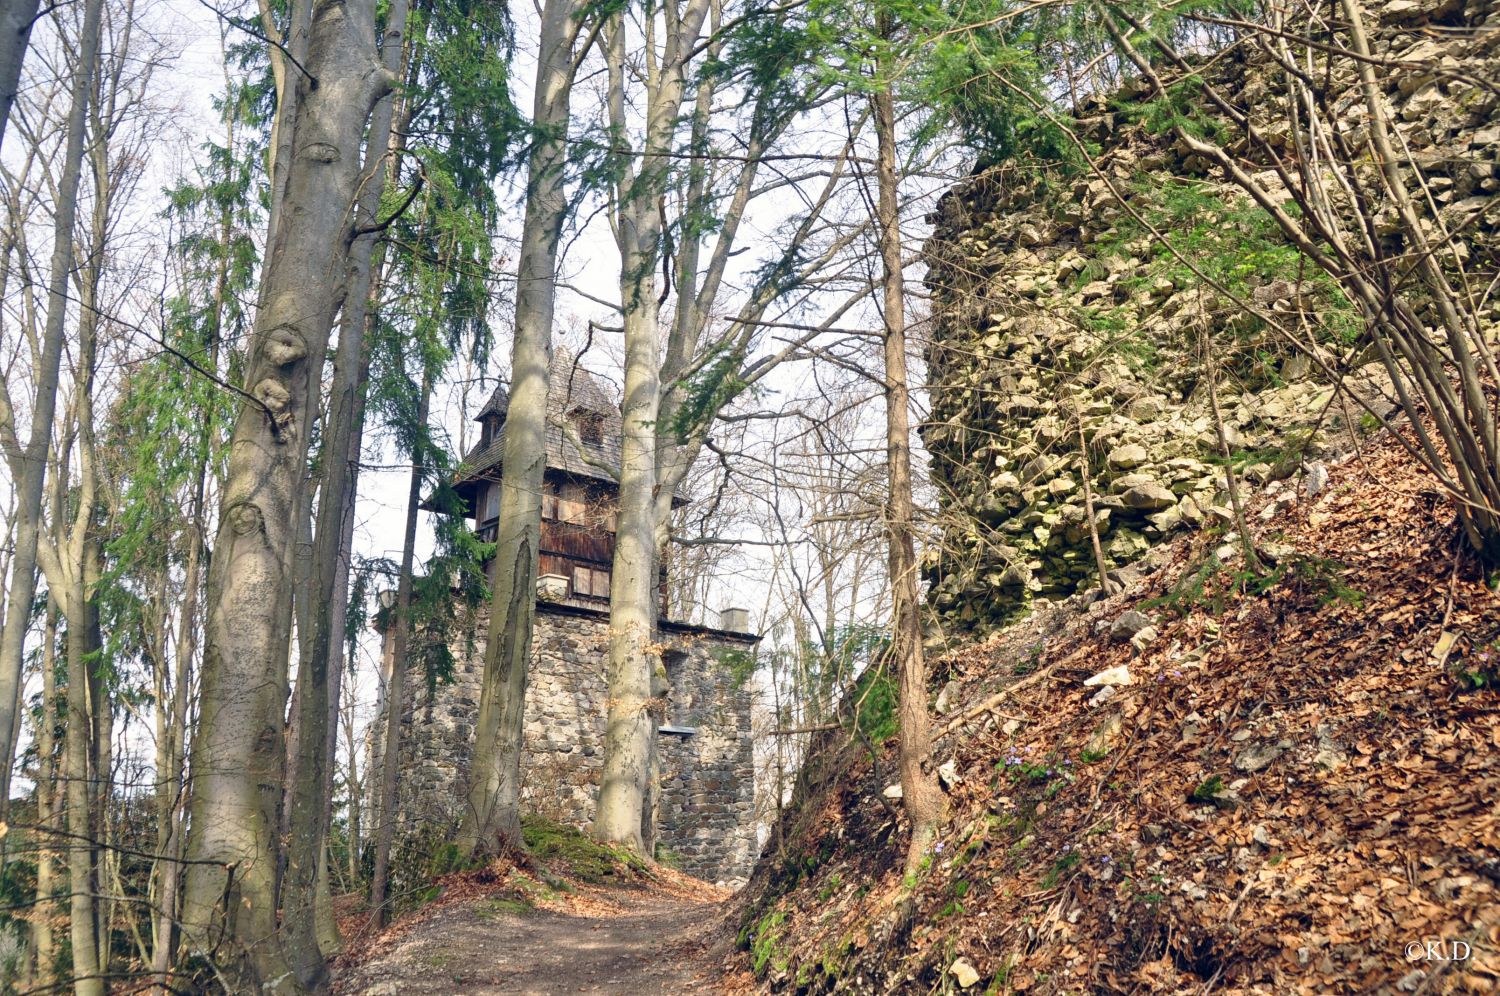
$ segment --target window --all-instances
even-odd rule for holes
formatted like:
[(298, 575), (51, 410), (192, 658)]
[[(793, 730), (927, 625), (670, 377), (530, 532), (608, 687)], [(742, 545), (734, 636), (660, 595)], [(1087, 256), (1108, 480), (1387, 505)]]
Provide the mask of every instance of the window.
[(575, 595), (597, 598), (608, 598), (610, 587), (609, 571), (576, 566), (573, 572), (573, 590)]
[(500, 497), (500, 485), (496, 483), (487, 485), (482, 502), (482, 509), (479, 521), (482, 523), (487, 522), (498, 517)]
[(562, 522), (583, 524), (585, 517), (586, 507), (583, 502), (570, 499), (558, 498), (557, 503), (555, 517)]
[(558, 497), (553, 494), (544, 494), (542, 501), (542, 515), (544, 519), (557, 521), (558, 515)]
[(603, 438), (603, 417), (593, 413), (581, 412), (574, 415), (573, 419), (583, 443), (597, 446), (602, 444)]

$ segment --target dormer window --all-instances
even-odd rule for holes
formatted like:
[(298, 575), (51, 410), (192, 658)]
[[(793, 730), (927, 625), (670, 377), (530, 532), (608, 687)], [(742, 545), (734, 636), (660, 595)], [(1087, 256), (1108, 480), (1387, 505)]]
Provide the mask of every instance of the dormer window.
[(500, 439), (502, 420), (497, 416), (487, 416), (482, 421), (482, 427), (480, 443), (480, 448), (486, 448)]
[(603, 417), (593, 412), (580, 411), (575, 413), (572, 417), (574, 423), (584, 444), (597, 446), (603, 443)]

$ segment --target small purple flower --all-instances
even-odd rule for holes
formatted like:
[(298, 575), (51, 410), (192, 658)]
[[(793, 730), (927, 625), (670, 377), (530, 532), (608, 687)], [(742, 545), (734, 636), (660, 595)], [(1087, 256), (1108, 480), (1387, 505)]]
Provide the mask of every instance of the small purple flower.
[(1106, 854), (1101, 857), (1101, 863), (1108, 864), (1112, 862), (1111, 856)]
[(944, 848), (944, 844), (941, 842), (937, 842), (934, 846), (934, 852), (939, 854), (943, 852)]

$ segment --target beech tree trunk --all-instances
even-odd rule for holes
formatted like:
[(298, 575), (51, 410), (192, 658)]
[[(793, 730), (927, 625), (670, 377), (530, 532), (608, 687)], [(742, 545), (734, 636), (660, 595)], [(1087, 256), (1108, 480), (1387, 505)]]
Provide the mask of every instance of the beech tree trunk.
[(877, 217), (883, 272), (884, 348), (889, 490), (887, 516), (890, 579), (893, 599), (892, 635), (887, 659), (897, 672), (899, 691), (900, 782), (911, 831), (906, 863), (907, 874), (917, 870), (945, 815), (946, 802), (932, 765), (927, 679), (921, 636), (920, 599), (913, 527), (913, 507), (903, 269), (896, 164), (896, 128), (894, 99), (888, 81), (872, 97), (877, 137)]
[(495, 553), (490, 572), (491, 601), (485, 663), (465, 812), (459, 839), (461, 850), (471, 861), (487, 858), (520, 841), (520, 771), (525, 699), (534, 625), (541, 522), (541, 494), (546, 463), (546, 417), (559, 244), (567, 214), (564, 184), (567, 130), (571, 119), (570, 92), (576, 68), (572, 50), (584, 6), (577, 0), (547, 0), (543, 8), (533, 113), (534, 142), (528, 164), (528, 184), (518, 272), (509, 404), (503, 428), (502, 474)]
[[(309, 588), (309, 632), (299, 655), (295, 776), (290, 794), (287, 864), (281, 895), (285, 943), (292, 966), (304, 986), (319, 992), (329, 985), (328, 969), (319, 935), (318, 884), (328, 826), (330, 706), (338, 703), (330, 663), (343, 644), (342, 625), (334, 629), (341, 587), (347, 599), (348, 550), (344, 543), (345, 525), (357, 493), (358, 459), (362, 443), (363, 397), (370, 364), (365, 341), (371, 291), (375, 236), (358, 237), (351, 248), (348, 292), (342, 321), (330, 415), (324, 434), (320, 491)], [(388, 177), (395, 103), (391, 93), (378, 100), (371, 118), (365, 156), (367, 176), (360, 191), (357, 214), (361, 226), (375, 224)], [(408, 2), (395, 0), (389, 8), (381, 49), (382, 66), (393, 79), (399, 73), (405, 45)]]
[(286, 701), (293, 559), (292, 550), (319, 387), (332, 323), (345, 292), (366, 121), (392, 80), (376, 58), (374, 0), (312, 0), (311, 21), (305, 75), (297, 75), (294, 113), (277, 121), (292, 151), (275, 214), (260, 285), (260, 303), (246, 364), (245, 387), (252, 400), (241, 406), (233, 432), (217, 536), (207, 581), (200, 720), (191, 753), (192, 796), (188, 872), (183, 905), (185, 938), (221, 966), (234, 985), (246, 991), (295, 992), (304, 988), (288, 964), (278, 933), (275, 886), (277, 860), (276, 819), (284, 766), (282, 730)]
[(38, 14), (39, 0), (9, 0), (0, 11), (0, 147), (2, 147), (9, 116), (17, 93), (24, 59), (33, 25)]
[(41, 668), (43, 681), (42, 700), (37, 736), (38, 753), (37, 822), (41, 829), (42, 845), (37, 854), (37, 879), (36, 892), (40, 914), (32, 920), (35, 961), (35, 982), (44, 986), (53, 983), (56, 974), (57, 942), (50, 914), (58, 883), (55, 841), (46, 838), (49, 832), (58, 829), (57, 817), (61, 808), (58, 793), (56, 732), (60, 726), (56, 685), (57, 663), (58, 610), (56, 597), (49, 595), (44, 624)]
[[(667, 189), (673, 136), (686, 91), (686, 71), (711, 7), (709, 0), (691, 0), (663, 7), (661, 47), (647, 89), (646, 125), (638, 165), (622, 156), (615, 185), (615, 230), (621, 258), (620, 281), (625, 358), (618, 524), (611, 573), (607, 714), (599, 798), (592, 834), (647, 857), (643, 824), (652, 817), (647, 807), (656, 723), (651, 710), (653, 681), (658, 665), (654, 636), (659, 613), (657, 432), (661, 406), (661, 355), (656, 274), (662, 250), (663, 220), (659, 204)], [(617, 14), (607, 30), (610, 124), (616, 136), (625, 136), (626, 43), (623, 19)]]

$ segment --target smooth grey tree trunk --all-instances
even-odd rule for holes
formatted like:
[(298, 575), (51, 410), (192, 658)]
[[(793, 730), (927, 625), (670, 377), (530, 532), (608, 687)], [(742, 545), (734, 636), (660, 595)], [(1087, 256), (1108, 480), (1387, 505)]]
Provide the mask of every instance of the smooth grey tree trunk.
[(284, 765), (282, 730), (287, 697), (293, 542), (321, 376), (334, 316), (343, 302), (366, 123), (376, 101), (391, 88), (391, 78), (377, 60), (374, 0), (314, 0), (305, 66), (317, 85), (298, 75), (295, 116), (279, 121), (292, 152), (262, 270), (259, 307), (243, 380), (249, 397), (236, 419), (207, 587), (200, 718), (191, 751), (192, 794), (188, 872), (183, 904), (184, 937), (194, 949), (214, 959), (236, 987), (249, 991), (298, 992), (304, 989), (284, 955), (278, 931), (275, 886), (278, 845), (275, 836)]
[(490, 572), (490, 620), (466, 807), (459, 838), (460, 849), (469, 860), (483, 859), (520, 842), (520, 767), (526, 690), (534, 625), (541, 522), (541, 497), (546, 461), (546, 420), (558, 250), (567, 212), (564, 184), (567, 133), (571, 116), (570, 93), (576, 69), (572, 51), (584, 5), (576, 0), (547, 0), (543, 8), (533, 113), (534, 142), (528, 164), (528, 186), (518, 271), (509, 405), (503, 429), (502, 474), (495, 553)]
[[(616, 189), (616, 236), (621, 258), (620, 280), (625, 358), (618, 524), (611, 574), (607, 713), (599, 797), (592, 833), (597, 838), (645, 855), (643, 834), (655, 723), (652, 713), (652, 686), (658, 663), (653, 647), (658, 613), (657, 435), (661, 402), (661, 360), (656, 273), (661, 250), (662, 218), (658, 204), (666, 189), (672, 138), (685, 93), (685, 71), (711, 6), (706, 0), (691, 0), (667, 22), (657, 69), (648, 87), (647, 121), (639, 165), (621, 164)], [(625, 126), (626, 45), (622, 20), (616, 15), (607, 32), (610, 124), (617, 135), (629, 134)]]
[[(330, 979), (319, 934), (317, 889), (327, 831), (329, 775), (330, 706), (337, 704), (329, 665), (343, 644), (343, 626), (334, 627), (339, 590), (347, 597), (348, 563), (344, 529), (357, 492), (358, 458), (362, 442), (363, 398), (370, 363), (365, 343), (376, 236), (372, 234), (358, 238), (350, 250), (348, 283), (329, 417), (324, 435), (319, 506), (312, 548), (312, 576), (308, 585), (309, 631), (299, 658), (295, 776), (290, 794), (287, 863), (281, 896), (283, 933), (288, 956), (303, 985), (317, 992), (327, 988)], [(375, 105), (366, 142), (365, 177), (359, 196), (357, 216), (362, 227), (375, 224), (388, 177), (395, 98), (387, 93)], [(381, 63), (393, 79), (400, 71), (405, 45), (408, 2), (397, 0), (391, 4), (381, 45)]]
[(10, 584), (0, 643), (0, 755), (0, 819), (8, 807), (11, 774), (18, 735), (18, 699), (22, 678), (24, 643), (36, 586), (37, 549), (47, 454), (52, 433), (68, 303), (68, 284), (74, 263), (74, 229), (83, 159), (87, 115), (98, 58), (102, 0), (87, 0), (79, 36), (62, 170), (55, 207), (47, 309), (39, 367), (34, 373), (35, 397), (27, 444), (19, 452), (7, 453), (17, 496)]
[(18, 90), (25, 55), (29, 45), (30, 34), (38, 13), (39, 0), (7, 0), (0, 12), (0, 147), (2, 147), (10, 113)]

